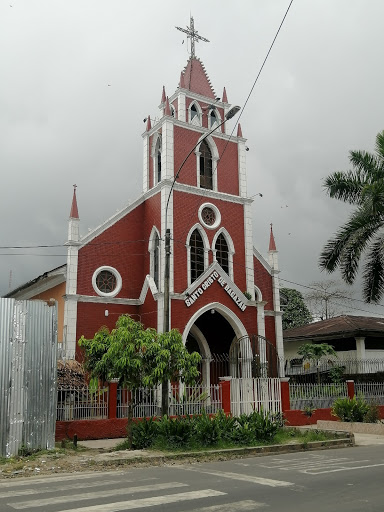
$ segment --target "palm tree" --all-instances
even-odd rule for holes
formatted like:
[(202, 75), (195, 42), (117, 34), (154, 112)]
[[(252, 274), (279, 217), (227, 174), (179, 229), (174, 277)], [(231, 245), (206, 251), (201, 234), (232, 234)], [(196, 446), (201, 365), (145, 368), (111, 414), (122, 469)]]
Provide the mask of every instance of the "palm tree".
[(365, 301), (377, 303), (381, 298), (384, 292), (384, 144), (384, 131), (376, 135), (375, 151), (373, 154), (365, 151), (351, 151), (349, 158), (354, 170), (333, 173), (325, 179), (324, 186), (329, 196), (356, 206), (349, 219), (327, 243), (322, 251), (319, 263), (321, 268), (331, 273), (339, 267), (343, 279), (347, 284), (352, 284), (356, 277), (361, 257), (364, 255), (363, 280), (363, 295)]

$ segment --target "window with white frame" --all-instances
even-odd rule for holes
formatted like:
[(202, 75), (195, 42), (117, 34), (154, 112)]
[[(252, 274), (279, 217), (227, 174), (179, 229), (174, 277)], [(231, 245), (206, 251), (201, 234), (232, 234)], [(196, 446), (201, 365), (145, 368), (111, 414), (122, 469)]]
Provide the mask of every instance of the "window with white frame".
[(217, 113), (215, 109), (211, 109), (209, 113), (209, 128), (212, 129), (219, 125), (219, 118)]
[(201, 126), (201, 113), (199, 108), (196, 103), (192, 103), (190, 106), (189, 111), (189, 117), (190, 123), (195, 125), (197, 126)]
[(199, 230), (195, 229), (192, 233), (189, 240), (190, 260), (190, 282), (192, 283), (197, 279), (204, 273), (205, 267), (205, 255), (204, 244), (202, 236)]
[(207, 142), (203, 140), (200, 145), (199, 149), (200, 155), (199, 160), (200, 158), (200, 187), (206, 189), (213, 190), (213, 176), (212, 169), (213, 171), (212, 160), (212, 154)]
[(149, 244), (150, 260), (150, 273), (159, 291), (160, 288), (159, 285), (160, 279), (159, 281), (160, 271), (160, 237), (158, 232), (155, 226), (152, 231)]
[(222, 232), (216, 239), (215, 247), (216, 255), (216, 260), (225, 272), (229, 275), (229, 250), (227, 242)]
[(156, 143), (154, 155), (154, 159), (155, 179), (155, 183), (159, 183), (161, 181), (162, 177), (162, 164), (161, 160), (162, 144), (161, 137), (159, 136)]
[(96, 269), (92, 277), (92, 285), (96, 293), (101, 296), (106, 297), (115, 297), (120, 291), (122, 287), (122, 279), (120, 274), (115, 268), (107, 266), (103, 266)]

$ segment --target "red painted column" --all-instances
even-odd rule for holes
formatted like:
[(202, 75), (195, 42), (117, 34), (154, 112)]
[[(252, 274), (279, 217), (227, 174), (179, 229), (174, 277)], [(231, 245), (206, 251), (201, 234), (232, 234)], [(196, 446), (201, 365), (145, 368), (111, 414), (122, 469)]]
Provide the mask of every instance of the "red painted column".
[(231, 381), (231, 377), (220, 377), (220, 381), (219, 384), (221, 388), (222, 402), (222, 407), (223, 411), (227, 414), (231, 414), (231, 394), (230, 389)]
[(355, 395), (355, 390), (354, 381), (352, 380), (347, 380), (346, 383), (347, 383), (348, 397), (351, 399), (353, 399)]
[(280, 379), (281, 383), (281, 394), (282, 410), (283, 412), (291, 410), (290, 409), (290, 401), (289, 382), (289, 378), (285, 377)]
[(118, 382), (110, 382), (109, 385), (109, 392), (108, 413), (108, 419), (113, 419), (117, 418), (117, 390)]

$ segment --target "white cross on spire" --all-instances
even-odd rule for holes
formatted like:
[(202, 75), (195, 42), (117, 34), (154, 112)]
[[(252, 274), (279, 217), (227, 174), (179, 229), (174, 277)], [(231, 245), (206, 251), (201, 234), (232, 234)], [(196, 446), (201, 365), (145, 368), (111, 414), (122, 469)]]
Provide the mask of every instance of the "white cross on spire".
[(191, 39), (191, 57), (194, 58), (195, 56), (195, 42), (199, 42), (199, 40), (201, 40), (205, 42), (209, 42), (209, 40), (199, 35), (197, 30), (195, 30), (194, 25), (194, 20), (192, 16), (190, 18), (190, 26), (185, 29), (184, 29), (180, 27), (175, 27), (176, 29), (181, 31), (187, 34), (187, 37)]

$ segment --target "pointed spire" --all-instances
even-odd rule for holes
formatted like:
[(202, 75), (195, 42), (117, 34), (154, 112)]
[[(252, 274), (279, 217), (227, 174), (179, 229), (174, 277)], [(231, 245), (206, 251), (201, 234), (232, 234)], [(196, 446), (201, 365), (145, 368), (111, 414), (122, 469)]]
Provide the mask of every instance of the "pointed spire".
[(166, 99), (164, 115), (169, 116), (171, 116), (171, 111), (169, 103), (169, 101), (168, 96)]
[(150, 131), (152, 127), (151, 122), (150, 115), (148, 115), (147, 120), (146, 127), (146, 131)]
[(237, 133), (237, 137), (243, 138), (241, 137), (243, 137), (242, 132), (241, 125), (242, 124), (238, 123)]
[(165, 86), (163, 86), (161, 101), (161, 104), (164, 104), (166, 100)]
[(273, 231), (272, 222), (271, 225), (270, 236), (269, 247), (269, 251), (277, 251), (276, 246)]
[(224, 103), (228, 103), (227, 95), (226, 90), (225, 86), (223, 90), (222, 101)]
[(185, 88), (185, 84), (184, 75), (181, 71), (179, 86), (181, 88)]
[(72, 186), (74, 187), (73, 196), (70, 214), (70, 218), (77, 219), (79, 219), (78, 208), (77, 204), (76, 191), (77, 185), (75, 184)]

